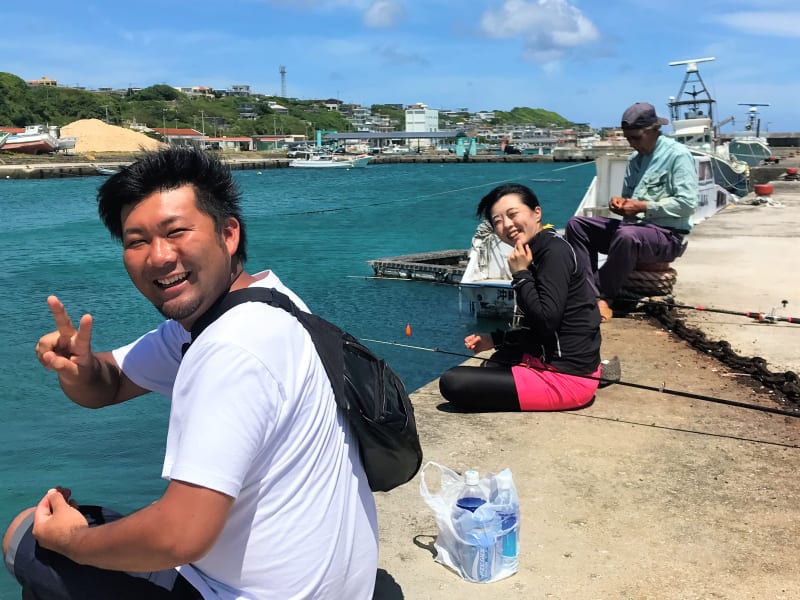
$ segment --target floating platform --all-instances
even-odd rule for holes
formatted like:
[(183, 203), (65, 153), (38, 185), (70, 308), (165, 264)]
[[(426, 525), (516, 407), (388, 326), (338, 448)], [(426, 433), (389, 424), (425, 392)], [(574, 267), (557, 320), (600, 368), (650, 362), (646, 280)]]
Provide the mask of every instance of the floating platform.
[(373, 269), (375, 277), (417, 280), (451, 284), (456, 284), (460, 282), (468, 260), (469, 250), (457, 249), (451, 249), (398, 256), (387, 258), (382, 258), (366, 261)]

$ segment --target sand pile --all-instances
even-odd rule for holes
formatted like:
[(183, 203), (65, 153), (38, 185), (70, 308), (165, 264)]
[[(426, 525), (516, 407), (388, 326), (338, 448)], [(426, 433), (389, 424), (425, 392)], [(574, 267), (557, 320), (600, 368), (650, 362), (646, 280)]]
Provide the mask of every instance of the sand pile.
[(75, 152), (79, 153), (94, 152), (137, 152), (142, 149), (153, 150), (166, 146), (142, 133), (125, 128), (105, 123), (98, 119), (82, 119), (71, 123), (61, 128), (61, 137), (77, 137)]

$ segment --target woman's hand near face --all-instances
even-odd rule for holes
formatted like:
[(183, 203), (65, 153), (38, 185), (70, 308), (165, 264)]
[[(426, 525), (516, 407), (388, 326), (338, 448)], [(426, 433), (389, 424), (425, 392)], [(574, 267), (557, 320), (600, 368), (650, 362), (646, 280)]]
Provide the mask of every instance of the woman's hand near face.
[(514, 249), (508, 257), (507, 261), (512, 274), (528, 268), (533, 259), (532, 253), (529, 245), (521, 240), (518, 240), (515, 245)]

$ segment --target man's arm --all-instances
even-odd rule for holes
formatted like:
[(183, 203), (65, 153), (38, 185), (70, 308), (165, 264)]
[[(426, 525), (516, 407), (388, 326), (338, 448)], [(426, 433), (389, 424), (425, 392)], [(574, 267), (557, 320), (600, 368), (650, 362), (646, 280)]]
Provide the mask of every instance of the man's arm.
[(89, 528), (85, 519), (58, 490), (50, 490), (36, 507), (33, 533), (40, 545), (63, 555), (77, 563), (113, 570), (130, 571), (147, 571), (162, 570), (197, 561), (208, 553), (222, 531), (234, 499), (217, 491), (177, 481), (171, 481), (161, 499), (150, 505), (118, 521)]

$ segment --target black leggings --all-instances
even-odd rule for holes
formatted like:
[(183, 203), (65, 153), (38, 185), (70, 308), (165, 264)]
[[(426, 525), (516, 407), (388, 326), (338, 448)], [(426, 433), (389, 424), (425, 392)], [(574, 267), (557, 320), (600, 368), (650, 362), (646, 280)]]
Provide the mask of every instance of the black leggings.
[(450, 369), (441, 375), (439, 382), (440, 392), (444, 398), (456, 406), (466, 409), (486, 411), (520, 412), (520, 406), (517, 392), (512, 372), (510, 367), (477, 367), (459, 366)]

